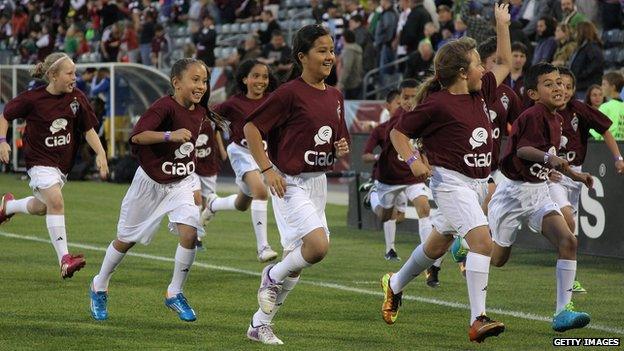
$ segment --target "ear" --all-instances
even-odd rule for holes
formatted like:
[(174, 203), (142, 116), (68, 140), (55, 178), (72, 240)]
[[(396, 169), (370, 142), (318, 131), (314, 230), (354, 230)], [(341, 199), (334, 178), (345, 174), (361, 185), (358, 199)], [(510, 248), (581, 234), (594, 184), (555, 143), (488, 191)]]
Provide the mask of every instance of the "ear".
[(179, 81), (178, 77), (176, 77), (174, 76), (171, 81), (172, 86), (173, 84), (174, 90), (177, 90), (178, 89)]
[(467, 80), (468, 78), (467, 74), (467, 70), (463, 68), (460, 68), (459, 73), (459, 75), (460, 79)]
[(535, 101), (539, 100), (539, 95), (537, 90), (529, 89), (527, 89), (527, 95), (528, 95), (530, 99)]
[(243, 83), (243, 84), (247, 85), (247, 81), (248, 81), (247, 77), (243, 77), (242, 81)]
[(307, 57), (304, 53), (300, 52), (296, 55), (303, 66), (304, 62), (307, 63)]

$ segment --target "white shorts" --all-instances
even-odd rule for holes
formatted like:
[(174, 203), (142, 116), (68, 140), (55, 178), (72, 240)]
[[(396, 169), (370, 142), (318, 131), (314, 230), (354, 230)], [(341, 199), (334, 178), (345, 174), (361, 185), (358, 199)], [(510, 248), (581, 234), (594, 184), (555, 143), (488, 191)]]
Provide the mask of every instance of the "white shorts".
[(217, 176), (218, 175), (208, 176), (199, 176), (198, 174), (198, 179), (200, 183), (200, 188), (199, 186), (197, 190), (201, 190), (201, 194), (203, 198), (207, 198), (210, 194), (216, 194)]
[[(562, 178), (560, 182), (548, 182), (548, 188), (551, 199), (558, 205), (560, 209), (568, 206), (572, 207), (574, 215), (578, 210), (580, 195), (583, 184), (579, 182), (575, 182), (570, 178), (562, 174)], [(571, 166), (571, 169), (577, 172), (582, 172), (581, 166)]]
[(424, 183), (420, 183), (409, 185), (390, 185), (375, 180), (375, 191), (378, 201), (374, 202), (378, 205), (373, 207), (373, 211), (380, 216), (382, 209), (390, 209), (394, 207), (397, 211), (405, 213), (409, 199), (410, 202), (420, 196), (425, 196), (429, 199), (432, 197), (429, 189)]
[(324, 173), (303, 173), (296, 176), (283, 175), (287, 185), (284, 197), (280, 198), (272, 195), (272, 202), (274, 213), (281, 239), (281, 244), (284, 251), (291, 251), (302, 244), (302, 238), (317, 228), (323, 228), (329, 240), (329, 230), (327, 224), (325, 213), (325, 209), (327, 197), (327, 181)]
[(136, 172), (132, 182), (122, 202), (117, 231), (117, 238), (124, 242), (136, 242), (148, 245), (158, 230), (163, 217), (168, 214), (169, 228), (172, 233), (177, 234), (176, 223), (185, 224), (196, 228), (199, 235), (203, 235), (203, 228), (200, 223), (199, 207), (195, 205), (193, 193), (198, 183), (197, 174), (192, 174), (177, 182), (166, 184), (161, 184), (151, 179), (140, 166)]
[(490, 177), (494, 183), (495, 184), (499, 184), (505, 179), (506, 179), (505, 175), (498, 169), (496, 170), (490, 174)]
[(458, 172), (440, 167), (434, 167), (430, 185), (433, 198), (437, 205), (438, 209), (432, 216), (432, 223), (438, 232), (442, 234), (452, 235), (456, 233), (463, 238), (469, 231), (475, 228), (488, 225), (488, 221), (481, 207), (488, 190), (487, 184), (488, 178), (480, 179), (474, 179), (466, 176)]
[(236, 184), (243, 193), (249, 197), (252, 197), (251, 191), (244, 181), (244, 175), (251, 171), (260, 170), (259, 167), (248, 149), (235, 143), (230, 143), (227, 148), (228, 157), (229, 157), (232, 168), (236, 176)]
[(67, 181), (67, 177), (61, 172), (59, 168), (46, 166), (35, 166), (27, 170), (27, 173), (30, 178), (29, 185), (33, 192), (34, 197), (44, 203), (45, 203), (44, 199), (39, 190), (42, 189), (47, 189), (57, 184), (62, 188)]
[(548, 190), (548, 186), (545, 182), (539, 183), (532, 183), (516, 181), (505, 179), (497, 188), (488, 206), (488, 218), (493, 241), (501, 247), (510, 247), (515, 241), (520, 225), (526, 222), (531, 230), (540, 233), (542, 230), (542, 219), (548, 214), (554, 212), (561, 214), (558, 205), (551, 200)]

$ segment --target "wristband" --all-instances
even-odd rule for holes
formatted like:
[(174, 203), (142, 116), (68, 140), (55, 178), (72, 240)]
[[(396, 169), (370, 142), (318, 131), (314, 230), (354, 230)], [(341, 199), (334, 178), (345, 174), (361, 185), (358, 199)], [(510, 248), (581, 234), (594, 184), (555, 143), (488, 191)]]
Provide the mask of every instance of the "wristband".
[(169, 142), (171, 138), (171, 131), (166, 131), (164, 134), (164, 140), (165, 142)]
[(417, 153), (414, 153), (406, 162), (409, 167), (419, 158)]
[(551, 155), (549, 153), (545, 153), (544, 156), (544, 164), (548, 164), (549, 160)]
[(7, 141), (6, 137), (0, 137), (0, 143), (4, 142), (8, 142)]
[(263, 174), (267, 171), (273, 168), (273, 165), (271, 165), (265, 169), (261, 171), (261, 174)]
[(380, 156), (379, 154), (375, 154), (374, 156), (374, 160), (377, 161), (379, 160)]
[[(624, 158), (620, 155), (621, 156), (617, 156), (614, 158), (616, 162), (619, 161), (624, 161)], [(0, 138), (0, 142), (2, 142), (4, 138)]]

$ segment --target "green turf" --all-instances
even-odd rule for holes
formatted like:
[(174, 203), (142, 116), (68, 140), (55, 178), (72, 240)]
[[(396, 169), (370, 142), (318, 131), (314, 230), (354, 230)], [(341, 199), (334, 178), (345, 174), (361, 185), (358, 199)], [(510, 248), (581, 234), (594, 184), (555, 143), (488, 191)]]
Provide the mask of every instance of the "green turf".
[[(198, 315), (197, 323), (185, 323), (163, 305), (164, 294), (171, 275), (172, 263), (137, 257), (126, 257), (111, 281), (109, 300), (109, 321), (96, 323), (89, 315), (88, 285), (103, 259), (103, 252), (72, 248), (73, 252), (85, 252), (89, 264), (73, 278), (64, 282), (60, 279), (53, 249), (50, 244), (0, 236), (0, 350), (32, 349), (58, 350), (109, 349), (160, 349), (249, 350), (270, 348), (246, 340), (245, 333), (251, 316), (257, 308), (256, 295), (258, 276), (194, 266), (184, 292)], [(380, 296), (299, 283), (274, 321), (276, 333), (287, 344), (281, 349), (300, 350), (455, 350), (459, 349), (520, 350), (552, 348), (552, 337), (623, 337), (615, 332), (586, 329), (557, 334), (551, 330), (549, 323), (491, 313), (491, 317), (506, 322), (507, 332), (480, 345), (470, 343), (467, 338), (468, 310), (414, 301), (404, 301), (397, 323), (388, 327), (380, 318)], [(331, 205), (326, 209), (332, 235), (330, 252), (324, 261), (304, 272), (303, 281), (310, 283), (324, 282), (379, 293), (379, 278), (387, 271), (398, 270), (400, 264), (383, 261), (383, 235), (378, 232), (354, 230), (346, 227), (346, 207)], [(503, 268), (492, 268), (488, 290), (488, 307), (524, 312), (546, 317), (553, 314), (555, 295), (554, 265), (556, 258), (553, 253), (515, 249), (509, 264)], [(127, 186), (86, 182), (70, 182), (64, 189), (66, 219), (70, 242), (105, 248), (115, 236), (119, 207)], [(622, 261), (581, 255), (579, 259), (579, 278), (590, 293), (574, 296), (576, 307), (593, 315), (592, 324), (622, 329), (624, 325), (622, 294)], [(258, 272), (263, 266), (255, 261), (255, 241), (247, 213), (221, 212), (210, 224), (205, 242), (208, 249), (197, 255), (197, 262)], [(420, 276), (405, 290), (407, 295), (467, 304), (465, 282), (450, 257), (444, 263), (440, 276), (442, 286), (437, 289), (428, 288)], [(19, 215), (0, 227), (0, 231), (48, 239), (44, 218)], [(176, 237), (166, 232), (164, 224), (153, 242), (147, 247), (139, 245), (132, 252), (172, 258), (176, 247)], [(19, 198), (30, 194), (27, 182), (14, 175), (0, 175), (0, 192), (11, 191)], [(397, 250), (405, 260), (417, 242), (417, 235), (398, 234)], [(278, 235), (270, 213), (269, 241), (275, 249), (279, 247)]]

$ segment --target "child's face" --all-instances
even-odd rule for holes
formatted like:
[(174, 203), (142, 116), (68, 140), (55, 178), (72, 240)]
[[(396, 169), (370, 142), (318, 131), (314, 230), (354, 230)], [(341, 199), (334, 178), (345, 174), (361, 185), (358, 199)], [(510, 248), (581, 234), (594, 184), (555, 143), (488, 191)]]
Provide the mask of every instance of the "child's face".
[(604, 99), (602, 89), (598, 88), (595, 88), (591, 91), (590, 96), (590, 101), (592, 105), (592, 106), (597, 107), (601, 105), (603, 103)]
[(207, 71), (204, 65), (199, 63), (192, 63), (187, 66), (180, 77), (176, 77), (173, 79), (173, 83), (175, 90), (175, 95), (180, 98), (187, 104), (195, 103), (199, 103), (204, 94), (207, 90)]
[(468, 68), (467, 73), (467, 77), (468, 91), (473, 92), (481, 90), (481, 86), (482, 84), (481, 80), (483, 76), (485, 69), (482, 63), (479, 55), (477, 51), (473, 50), (470, 54), (471, 62)]
[(410, 111), (414, 109), (416, 105), (416, 97), (417, 89), (418, 88), (415, 87), (411, 88), (405, 88), (401, 89), (400, 98), (400, 105), (402, 109), (406, 111)]
[(386, 107), (388, 110), (391, 116), (392, 116), (395, 112), (401, 105), (401, 100), (399, 96), (396, 96), (395, 98), (388, 103), (386, 103)]
[(530, 89), (528, 91), (529, 97), (533, 100), (541, 103), (547, 106), (551, 110), (557, 110), (565, 105), (563, 81), (558, 71), (554, 71), (547, 74), (543, 74), (539, 76), (536, 90)]
[(569, 75), (561, 75), (561, 79), (563, 84), (564, 100), (566, 104), (575, 96), (575, 88), (573, 80)]
[(607, 80), (603, 79), (601, 85), (603, 94), (608, 97), (612, 95), (614, 95), (613, 94), (615, 90), (615, 86), (609, 83)]
[(247, 76), (248, 77), (243, 78), (243, 82), (247, 87), (247, 91), (252, 93), (255, 96), (262, 96), (267, 88), (269, 84), (269, 74), (267, 66), (262, 64), (256, 64), (252, 69)]

